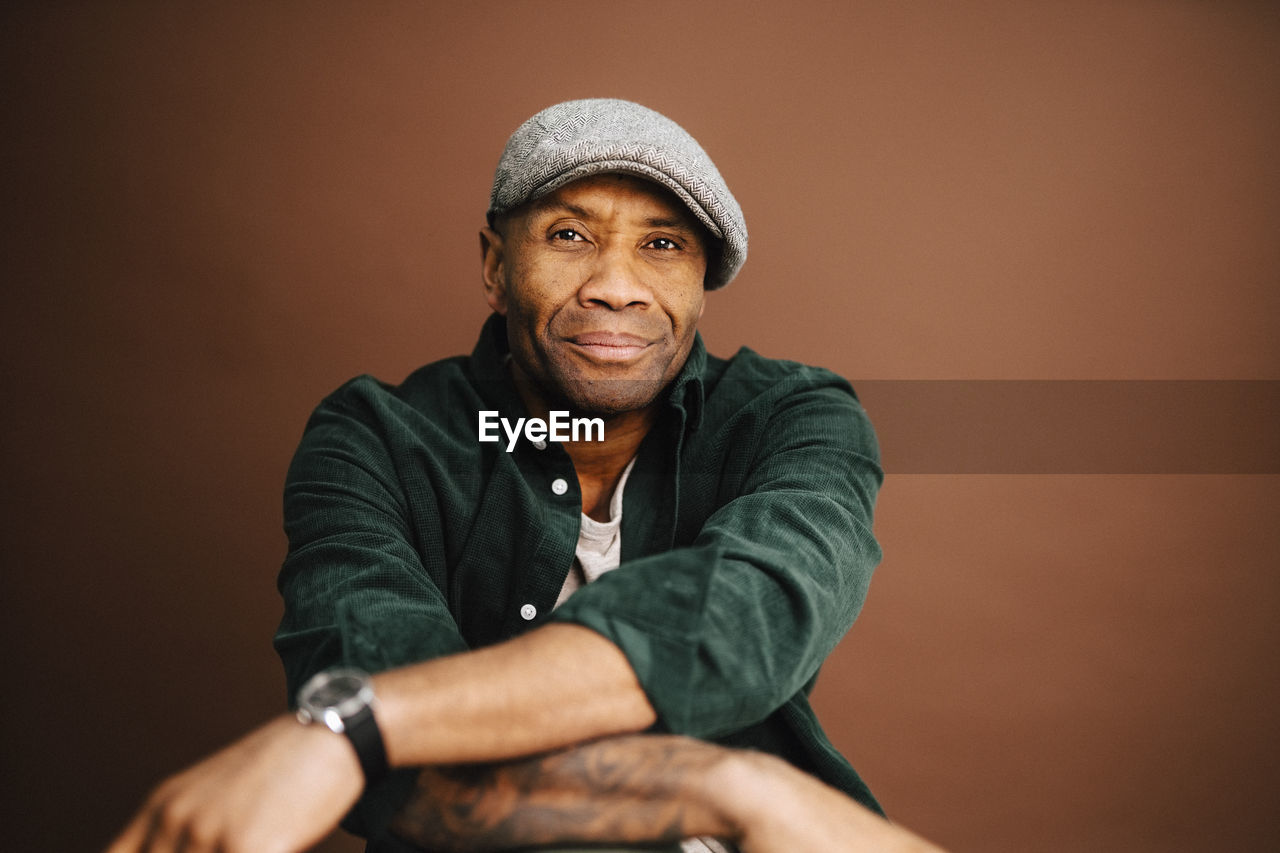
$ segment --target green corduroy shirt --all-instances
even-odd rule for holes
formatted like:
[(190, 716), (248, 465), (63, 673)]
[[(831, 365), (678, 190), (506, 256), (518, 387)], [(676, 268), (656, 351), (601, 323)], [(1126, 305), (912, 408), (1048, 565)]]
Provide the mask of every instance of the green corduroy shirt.
[[(684, 367), (665, 394), (661, 414), (643, 442), (624, 492), (620, 566), (554, 606), (574, 559), (581, 518), (580, 494), (571, 459), (559, 445), (478, 441), (478, 412), (495, 410), (510, 421), (529, 416), (507, 374), (505, 320), (495, 314), (486, 323), (473, 353), (424, 366), (395, 387), (366, 376), (352, 380), (322, 402), (310, 419), (287, 477), (283, 506), (289, 551), (277, 581), (286, 607), (274, 644), (284, 663), (290, 697), (315, 672), (341, 663), (374, 672), (498, 642), (552, 621), (579, 623), (609, 638), (626, 655), (658, 716), (655, 729), (775, 753), (878, 811), (879, 807), (848, 761), (828, 742), (807, 700), (820, 666), (860, 611), (880, 550), (872, 534), (873, 503), (883, 477), (872, 427), (848, 382), (827, 370), (761, 356), (745, 348), (727, 360), (708, 355), (699, 336)], [(411, 787), (412, 772), (400, 772), (367, 791), (345, 826), (377, 839)], [(562, 495), (552, 488), (557, 479), (569, 485)]]

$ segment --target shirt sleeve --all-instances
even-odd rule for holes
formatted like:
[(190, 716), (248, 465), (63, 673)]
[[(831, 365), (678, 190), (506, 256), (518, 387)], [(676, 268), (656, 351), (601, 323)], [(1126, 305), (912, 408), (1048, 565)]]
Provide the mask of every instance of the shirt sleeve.
[(730, 459), (745, 452), (747, 468), (736, 494), (710, 515), (691, 545), (630, 561), (573, 594), (552, 617), (590, 627), (613, 641), (627, 656), (664, 729), (703, 738), (718, 737), (758, 723), (803, 689), (856, 618), (881, 553), (871, 531), (874, 498), (883, 479), (876, 440), (868, 418), (847, 383), (824, 371), (812, 371), (830, 378), (744, 407), (750, 414), (710, 440), (735, 445), (723, 454)]
[[(378, 419), (365, 399), (340, 391), (322, 404), (311, 417), (287, 475), (284, 499), (284, 524), (290, 547), (277, 581), (284, 600), (284, 614), (273, 643), (284, 664), (291, 704), (300, 686), (315, 673), (338, 664), (373, 672), (468, 649), (447, 607), (441, 543), (426, 541), (416, 548), (414, 540), (439, 536), (439, 521), (421, 517), (431, 508), (415, 505), (412, 518)], [(379, 834), (406, 794), (415, 773), (399, 772), (367, 792), (343, 826), (369, 838)]]

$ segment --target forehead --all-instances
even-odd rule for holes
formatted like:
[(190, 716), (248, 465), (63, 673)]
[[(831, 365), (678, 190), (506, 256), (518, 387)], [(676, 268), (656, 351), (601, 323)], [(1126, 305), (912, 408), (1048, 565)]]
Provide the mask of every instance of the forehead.
[(592, 218), (628, 220), (651, 224), (655, 223), (697, 231), (703, 230), (701, 225), (676, 195), (666, 188), (656, 183), (634, 175), (617, 173), (607, 173), (585, 177), (567, 184), (531, 203), (529, 212), (531, 216), (548, 215), (565, 212)]

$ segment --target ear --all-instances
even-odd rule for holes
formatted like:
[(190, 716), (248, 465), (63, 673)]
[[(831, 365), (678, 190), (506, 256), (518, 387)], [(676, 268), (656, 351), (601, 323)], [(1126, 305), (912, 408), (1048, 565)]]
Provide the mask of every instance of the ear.
[(504, 316), (507, 310), (506, 297), (506, 267), (504, 251), (504, 241), (502, 235), (490, 227), (481, 227), (479, 234), (482, 257), (482, 276), (486, 302), (494, 312)]

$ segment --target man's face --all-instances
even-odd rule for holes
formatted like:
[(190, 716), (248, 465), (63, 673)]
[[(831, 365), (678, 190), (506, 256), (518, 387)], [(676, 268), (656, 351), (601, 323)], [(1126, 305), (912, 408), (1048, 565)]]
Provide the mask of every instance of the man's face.
[(488, 305), (507, 318), (509, 343), (518, 378), (529, 379), (548, 408), (565, 404), (576, 412), (607, 416), (646, 408), (680, 371), (692, 346), (696, 325), (704, 306), (704, 278), (708, 264), (706, 232), (683, 204), (663, 186), (632, 176), (607, 174), (577, 180), (511, 214), (494, 229), (482, 229), (485, 286)]

